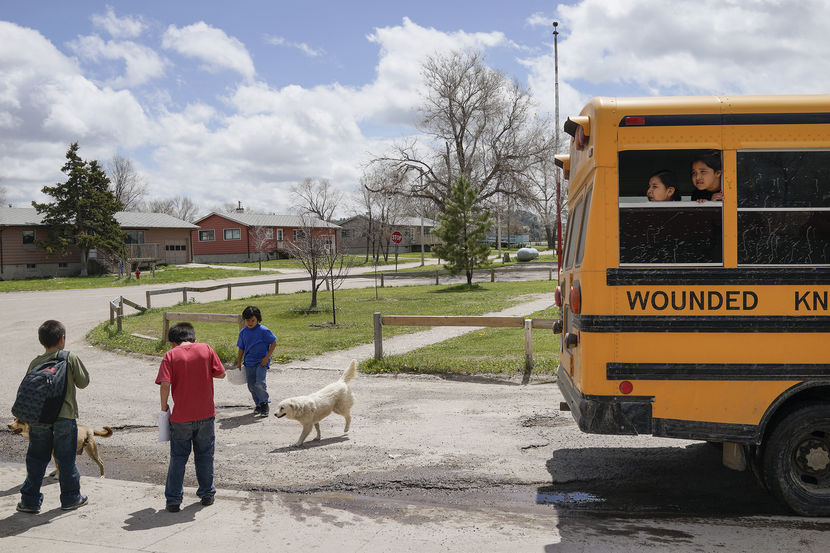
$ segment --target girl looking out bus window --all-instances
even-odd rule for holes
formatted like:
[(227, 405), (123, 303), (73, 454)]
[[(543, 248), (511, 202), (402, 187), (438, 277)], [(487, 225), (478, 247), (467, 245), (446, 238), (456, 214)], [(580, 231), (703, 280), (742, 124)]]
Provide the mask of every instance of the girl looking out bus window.
[(723, 201), (723, 196), (721, 184), (722, 168), (720, 151), (714, 151), (701, 154), (694, 158), (691, 165), (691, 178), (694, 188), (691, 198), (694, 201), (702, 202), (707, 201)]
[(674, 175), (671, 171), (665, 170), (661, 170), (652, 174), (648, 180), (647, 197), (650, 202), (677, 201), (681, 200), (680, 194), (676, 188)]

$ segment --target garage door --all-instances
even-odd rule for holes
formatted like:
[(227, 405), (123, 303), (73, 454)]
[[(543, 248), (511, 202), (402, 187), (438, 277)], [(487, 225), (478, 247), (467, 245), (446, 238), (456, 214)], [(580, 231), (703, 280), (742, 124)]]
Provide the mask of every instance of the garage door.
[(171, 240), (165, 241), (164, 252), (164, 258), (167, 263), (172, 264), (184, 264), (189, 262), (189, 255), (187, 241), (185, 240)]

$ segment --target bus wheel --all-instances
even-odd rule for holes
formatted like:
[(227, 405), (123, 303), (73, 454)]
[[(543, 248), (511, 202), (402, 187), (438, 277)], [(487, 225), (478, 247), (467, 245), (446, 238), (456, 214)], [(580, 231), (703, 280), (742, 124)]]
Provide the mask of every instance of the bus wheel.
[(777, 498), (797, 513), (806, 516), (830, 516), (830, 405), (822, 403), (805, 403), (781, 419), (772, 431), (764, 447), (763, 458), (763, 471), (767, 489)]

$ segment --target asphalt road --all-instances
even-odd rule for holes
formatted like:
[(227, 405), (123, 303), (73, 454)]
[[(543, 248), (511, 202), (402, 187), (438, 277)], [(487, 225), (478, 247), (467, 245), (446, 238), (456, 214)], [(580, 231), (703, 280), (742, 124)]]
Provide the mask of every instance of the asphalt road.
[[(323, 533), (341, 523), (324, 513), (341, 510), (381, 528), (386, 521), (413, 529), (400, 544), (446, 544), (446, 550), (484, 550), (515, 551), (827, 551), (830, 520), (792, 517), (757, 486), (750, 475), (722, 468), (718, 448), (704, 443), (641, 437), (594, 436), (580, 433), (569, 413), (557, 410), (562, 397), (554, 381), (536, 378), (529, 386), (489, 378), (449, 379), (427, 376), (360, 376), (352, 383), (356, 399), (350, 433), (342, 434), (342, 418), (333, 415), (321, 423), (323, 440), (299, 449), (290, 447), (300, 433), (299, 424), (279, 418), (254, 419), (246, 387), (223, 382), (216, 384), (217, 422), (216, 487), (259, 493), (293, 506), (267, 515), (314, 525)], [(0, 388), (0, 405), (11, 405), (17, 382), (29, 360), (41, 351), (36, 339), (36, 326), (46, 318), (60, 318), (69, 328), (68, 348), (80, 354), (91, 373), (91, 385), (78, 393), (82, 423), (98, 428), (106, 424), (118, 430), (113, 437), (98, 441), (109, 478), (162, 484), (166, 472), (167, 446), (156, 442), (153, 417), (158, 408), (157, 359), (98, 351), (83, 342), (84, 333), (108, 316), (107, 301), (120, 294), (141, 302), (144, 288), (133, 288), (0, 294), (0, 376), (16, 385)], [(342, 366), (272, 370), (267, 380), (273, 399), (310, 392), (337, 378)], [(26, 443), (7, 432), (0, 432), (0, 461), (23, 462)], [(78, 464), (85, 476), (97, 475), (97, 467), (85, 457)], [(153, 304), (175, 303), (179, 296), (155, 296)], [(186, 484), (193, 485), (192, 469), (188, 469)], [(264, 293), (251, 286), (244, 294)], [(199, 301), (214, 300), (206, 292)]]

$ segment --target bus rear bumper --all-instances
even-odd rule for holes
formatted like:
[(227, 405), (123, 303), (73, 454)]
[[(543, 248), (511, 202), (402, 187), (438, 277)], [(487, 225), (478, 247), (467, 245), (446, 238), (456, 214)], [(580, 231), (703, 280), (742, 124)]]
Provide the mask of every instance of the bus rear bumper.
[(599, 396), (582, 394), (576, 387), (567, 371), (560, 365), (557, 374), (558, 385), (581, 431), (596, 434), (627, 435), (652, 434), (652, 407), (653, 397), (647, 396)]

